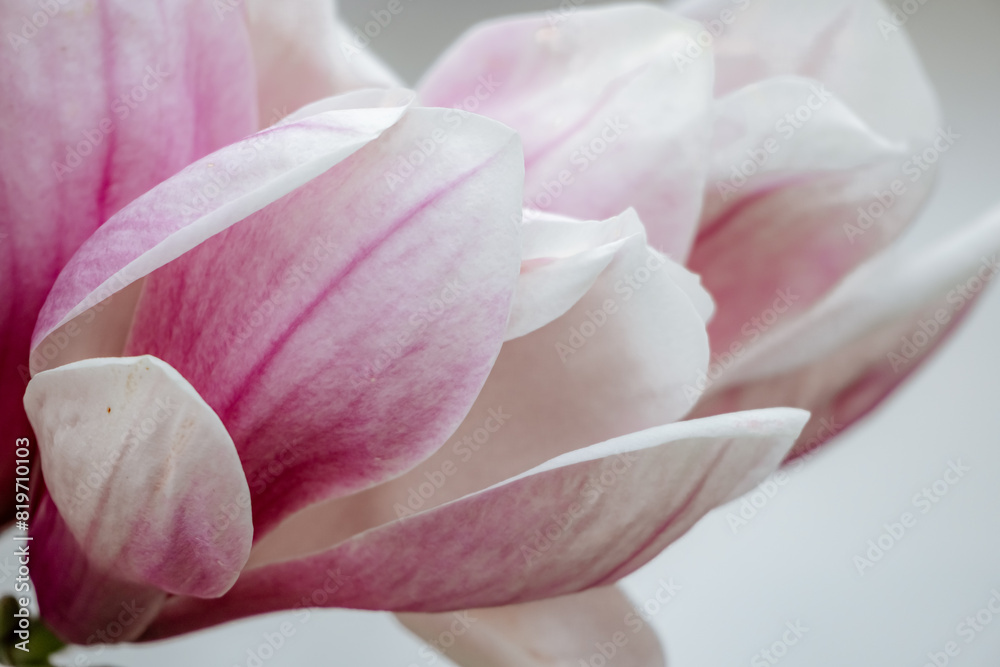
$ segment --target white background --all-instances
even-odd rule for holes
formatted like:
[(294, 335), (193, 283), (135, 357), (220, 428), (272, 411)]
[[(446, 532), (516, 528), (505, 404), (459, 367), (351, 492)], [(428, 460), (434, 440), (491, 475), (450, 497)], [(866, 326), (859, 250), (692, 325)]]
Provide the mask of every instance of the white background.
[[(787, 621), (800, 621), (809, 630), (780, 662), (783, 666), (840, 667), (844, 665), (921, 666), (950, 640), (957, 640), (962, 652), (949, 663), (966, 667), (1000, 665), (1000, 617), (968, 644), (955, 634), (958, 623), (984, 606), (994, 588), (1000, 589), (1000, 365), (1000, 292), (988, 292), (961, 332), (884, 406), (793, 477), (737, 535), (726, 522), (727, 507), (717, 511), (650, 565), (626, 581), (634, 600), (643, 601), (655, 593), (660, 578), (672, 579), (682, 590), (654, 619), (674, 667), (750, 665), (756, 653), (781, 638)], [(917, 247), (965, 224), (1000, 199), (997, 159), (1000, 153), (1000, 4), (992, 0), (929, 0), (907, 24), (943, 100), (947, 120), (962, 137), (948, 153), (934, 200), (904, 242)], [(305, 625), (293, 621), (295, 635), (265, 663), (268, 667), (318, 665), (425, 667), (432, 663), (418, 652), (420, 645), (385, 614), (332, 610), (317, 612)], [(405, 10), (371, 45), (411, 82), (463, 28), (485, 17), (513, 11), (553, 9), (559, 2), (439, 0), (403, 0)], [(88, 659), (86, 664), (153, 667), (172, 665), (247, 666), (248, 654), (287, 617), (272, 615), (150, 646), (114, 649)], [(859, 576), (852, 559), (906, 510), (918, 515), (918, 521), (876, 566)], [(913, 509), (911, 496), (941, 477), (950, 460), (960, 460), (972, 469), (926, 516)], [(344, 0), (342, 12), (349, 26), (364, 24), (369, 10), (384, 8), (385, 0)]]

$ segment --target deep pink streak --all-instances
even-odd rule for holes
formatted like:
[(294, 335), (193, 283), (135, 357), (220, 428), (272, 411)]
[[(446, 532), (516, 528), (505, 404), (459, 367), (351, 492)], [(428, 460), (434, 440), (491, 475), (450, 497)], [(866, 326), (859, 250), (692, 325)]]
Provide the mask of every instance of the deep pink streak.
[(239, 386), (220, 415), (225, 423), (231, 423), (234, 411), (248, 392), (253, 384), (259, 381), (278, 353), (295, 333), (311, 316), (318, 307), (339, 284), (352, 273), (383, 243), (394, 234), (414, 220), (416, 216), (445, 195), (494, 162), (505, 151), (501, 150), (471, 170), (432, 194), (392, 225), (373, 243), (355, 255), (349, 264), (337, 275), (327, 285), (270, 346), (269, 350), (261, 356)]

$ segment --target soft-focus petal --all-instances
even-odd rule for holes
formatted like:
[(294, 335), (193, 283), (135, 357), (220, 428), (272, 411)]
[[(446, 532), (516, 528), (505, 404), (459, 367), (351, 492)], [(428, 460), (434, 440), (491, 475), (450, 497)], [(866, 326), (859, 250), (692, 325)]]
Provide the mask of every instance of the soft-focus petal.
[(73, 361), (100, 356), (115, 356), (121, 354), (143, 278), (210, 238), (294, 191), (372, 142), (401, 118), (413, 97), (408, 92), (398, 91), (364, 91), (335, 98), (302, 110), (277, 127), (267, 129), (199, 160), (135, 201), (95, 233), (70, 260), (53, 287), (38, 318), (32, 342), (31, 374)]
[[(52, 294), (39, 333), (81, 311), (124, 269), (129, 281), (148, 273), (124, 348), (112, 354), (152, 354), (175, 366), (221, 416), (236, 443), (251, 486), (258, 536), (292, 510), (326, 497), (356, 491), (403, 472), (436, 450), (460, 423), (484, 383), (502, 342), (519, 266), (519, 227), (523, 158), (516, 135), (498, 123), (479, 116), (465, 116), (460, 128), (450, 127), (445, 110), (415, 109), (405, 115), (398, 101), (386, 109), (352, 109), (299, 117), (250, 139), (250, 161), (201, 212), (190, 198), (212, 183), (211, 176), (242, 155), (247, 146), (229, 147), (154, 190), (105, 226), (73, 260)], [(415, 143), (445, 131), (450, 132), (429, 156), (415, 151)], [(63, 354), (94, 355), (81, 338)], [(403, 173), (401, 165), (415, 153), (424, 161)], [(366, 99), (382, 93), (364, 90), (348, 97)]]
[[(192, 161), (251, 132), (256, 126), (252, 59), (242, 18), (222, 25), (209, 2), (186, 0), (160, 4), (115, 0), (63, 0), (38, 4), (33, 0), (11, 0), (0, 3), (0, 30), (5, 46), (0, 52), (0, 183), (0, 357), (0, 437), (5, 442), (30, 434), (21, 399), (28, 379), (27, 358), (32, 326), (57, 274), (78, 246), (105, 220), (130, 201)], [(12, 473), (4, 464), (2, 481), (6, 484)], [(2, 499), (5, 515), (10, 500)]]
[[(234, 445), (220, 419), (178, 372), (157, 358), (147, 357), (91, 359), (40, 373), (28, 384), (24, 405), (36, 433), (48, 498), (56, 505), (68, 536), (56, 520), (33, 524), (35, 579), (40, 605), (48, 623), (63, 636), (80, 642), (116, 618), (121, 587), (154, 588), (170, 594), (216, 597), (230, 589), (247, 560), (254, 532), (249, 509), (219, 521), (222, 509), (249, 501), (249, 489)], [(99, 582), (79, 580), (71, 574), (78, 566)], [(73, 565), (74, 557), (86, 559), (86, 565)], [(58, 575), (53, 571), (56, 563), (67, 569)], [(51, 542), (46, 528), (57, 534)], [(122, 585), (105, 585), (107, 579)]]
[(633, 206), (647, 226), (653, 246), (683, 261), (696, 226), (704, 178), (708, 128), (704, 114), (711, 100), (712, 59), (678, 64), (677, 56), (697, 32), (699, 26), (651, 5), (628, 4), (575, 10), (553, 21), (553, 13), (493, 21), (472, 29), (444, 54), (418, 86), (423, 104), (460, 108), (491, 116), (518, 130), (524, 140), (526, 165), (525, 206), (591, 219), (611, 217)]
[(776, 76), (795, 75), (814, 79), (823, 83), (880, 134), (890, 139), (918, 143), (929, 140), (940, 121), (939, 107), (930, 82), (905, 31), (896, 27), (884, 3), (876, 0), (690, 0), (675, 7), (678, 12), (704, 23), (712, 50), (703, 57), (714, 57), (716, 64), (716, 94), (721, 97), (752, 83)]
[(253, 491), (255, 523), (259, 535), (295, 509), (328, 497), (355, 492), (404, 472), (438, 449), (461, 422), (484, 383), (502, 345), (519, 267), (519, 229), (509, 221), (519, 213), (524, 161), (517, 138), (508, 128), (482, 117), (470, 117), (402, 183), (388, 180), (385, 173), (419, 141), (446, 126), (442, 110), (414, 109), (380, 139), (290, 195), (204, 243), (148, 277), (125, 352), (153, 354), (173, 363), (221, 415), (237, 444)]
[[(428, 509), (517, 475), (551, 458), (598, 442), (681, 419), (692, 406), (684, 390), (707, 369), (708, 347), (705, 326), (695, 302), (709, 299), (691, 274), (647, 246), (640, 221), (629, 211), (616, 222), (634, 233), (612, 244), (612, 259), (587, 293), (566, 314), (525, 336), (505, 342), (487, 382), (449, 441), (414, 469), (367, 492), (307, 508), (258, 544), (251, 563), (290, 557), (324, 548), (362, 529), (392, 521), (403, 513)], [(430, 495), (424, 491), (428, 480), (433, 480)]]
[[(398, 614), (403, 625), (462, 667), (563, 667), (598, 664), (598, 655), (603, 657), (599, 664), (615, 667), (665, 667), (664, 653), (655, 630), (636, 620), (639, 616), (626, 596), (616, 587), (600, 587), (572, 595), (502, 607), (438, 614)], [(451, 637), (455, 638), (453, 645), (445, 646)]]
[[(782, 319), (809, 306), (855, 267), (889, 243), (908, 224), (932, 187), (934, 168), (919, 169), (913, 158), (917, 147), (880, 137), (826, 88), (812, 80), (784, 77), (750, 85), (716, 103), (712, 163), (701, 229), (688, 265), (703, 277), (706, 287), (718, 303), (718, 313), (708, 329), (715, 354), (740, 354), (730, 348), (751, 343), (760, 330), (773, 326), (774, 303)], [(951, 140), (945, 136), (938, 144), (946, 151)], [(861, 217), (863, 209), (874, 211), (874, 217)]]
[(809, 416), (791, 408), (726, 415), (657, 427), (566, 454), (490, 489), (366, 532), (316, 555), (248, 570), (227, 595), (212, 602), (181, 597), (169, 601), (145, 638), (164, 637), (247, 615), (292, 607), (319, 588), (329, 592), (325, 605), (402, 611), (435, 612), (509, 604), (562, 595), (612, 583), (649, 561), (711, 509), (752, 489), (778, 466)]
[(267, 126), (305, 105), (330, 96), (368, 87), (389, 88), (402, 86), (400, 80), (369, 50), (356, 48), (353, 37), (336, 17), (336, 2), (332, 0), (248, 0), (246, 8), (257, 76), (259, 115), (262, 126)]
[(780, 405), (798, 406), (813, 411), (813, 419), (792, 454), (797, 455), (840, 432), (873, 408), (944, 342), (988, 283), (1000, 272), (1000, 210), (992, 211), (980, 222), (920, 253), (889, 252), (860, 268), (807, 313), (761, 339), (705, 397), (694, 412), (700, 416), (729, 411)]
[(579, 221), (542, 212), (526, 212), (522, 232), (522, 266), (507, 332), (507, 340), (517, 338), (544, 326), (564, 314), (589, 291), (629, 236), (645, 233), (641, 223), (632, 211), (604, 221)]

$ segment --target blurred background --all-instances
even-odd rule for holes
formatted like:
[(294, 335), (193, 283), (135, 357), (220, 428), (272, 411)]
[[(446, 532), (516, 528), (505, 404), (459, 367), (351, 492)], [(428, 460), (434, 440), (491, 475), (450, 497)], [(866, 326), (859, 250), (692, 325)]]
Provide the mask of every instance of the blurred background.
[[(1000, 296), (993, 288), (952, 342), (879, 410), (806, 465), (791, 470), (785, 485), (772, 487), (754, 516), (734, 531), (729, 515), (741, 512), (740, 502), (712, 513), (682, 540), (625, 582), (635, 602), (651, 601), (666, 582), (678, 591), (668, 603), (646, 606), (667, 650), (671, 667), (719, 667), (724, 665), (838, 667), (847, 664), (921, 667), (926, 664), (984, 667), (1000, 665), (1000, 616), (980, 612), (1000, 589)], [(970, 221), (1000, 199), (1000, 112), (1000, 4), (994, 0), (920, 0), (921, 9), (906, 23), (942, 99), (947, 121), (962, 138), (947, 154), (934, 198), (903, 243), (917, 248)], [(74, 664), (154, 667), (180, 664), (240, 667), (323, 665), (409, 667), (452, 664), (404, 632), (388, 614), (333, 610), (316, 612), (272, 655), (261, 661), (254, 653), (285, 619), (280, 615), (267, 616), (153, 646), (89, 651)], [(456, 36), (475, 22), (500, 14), (557, 9), (559, 0), (404, 0), (405, 9), (369, 46), (411, 83)], [(879, 561), (860, 573), (855, 560), (908, 510), (918, 519)], [(959, 461), (970, 470), (922, 515), (912, 497), (942, 478), (949, 464)], [(341, 14), (348, 27), (363, 25), (385, 0), (342, 0)], [(775, 648), (791, 626), (801, 634), (794, 645)], [(951, 640), (960, 648), (956, 656), (943, 653)]]

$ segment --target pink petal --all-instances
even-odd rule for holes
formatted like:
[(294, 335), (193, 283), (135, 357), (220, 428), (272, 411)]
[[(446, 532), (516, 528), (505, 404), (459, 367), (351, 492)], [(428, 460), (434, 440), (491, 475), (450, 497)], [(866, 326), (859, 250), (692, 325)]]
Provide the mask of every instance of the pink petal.
[(303, 109), (275, 128), (265, 130), (201, 159), (150, 191), (112, 218), (73, 256), (57, 280), (38, 319), (32, 342), (31, 373), (81, 359), (121, 354), (143, 278), (208, 239), (304, 185), (371, 142), (398, 121), (408, 108), (412, 96), (404, 91), (350, 93)]
[(630, 210), (620, 216), (601, 221), (579, 221), (542, 212), (526, 211), (522, 232), (522, 263), (520, 276), (507, 331), (507, 340), (518, 338), (544, 326), (564, 314), (588, 292), (611, 262), (619, 248), (632, 236), (646, 234), (635, 212)]
[[(210, 3), (182, 0), (161, 5), (110, 0), (98, 3), (73, 0), (40, 3), (33, 0), (11, 0), (0, 5), (0, 30), (5, 44), (0, 53), (3, 101), (0, 105), (0, 266), (0, 435), (4, 443), (31, 433), (20, 402), (27, 380), (30, 331), (57, 274), (75, 250), (104, 221), (130, 201), (193, 160), (252, 131), (256, 125), (252, 64), (246, 32), (240, 19), (224, 24), (218, 21)], [(12, 483), (12, 471), (3, 465), (0, 480)], [(6, 515), (10, 498), (3, 498), (1, 514)]]
[[(701, 229), (689, 262), (718, 303), (718, 313), (709, 328), (716, 363), (723, 363), (728, 355), (739, 355), (764, 332), (819, 299), (849, 271), (885, 246), (907, 225), (925, 198), (933, 182), (934, 168), (917, 169), (912, 158), (918, 146), (889, 140), (877, 134), (819, 83), (803, 79), (783, 77), (753, 84), (717, 102), (713, 159)], [(938, 145), (947, 151), (952, 140), (943, 135)]]
[(359, 49), (355, 44), (355, 36), (349, 33), (336, 16), (336, 4), (331, 0), (249, 0), (246, 8), (257, 76), (259, 111), (262, 126), (268, 126), (302, 106), (330, 96), (368, 87), (395, 88), (403, 84), (369, 49)]
[[(605, 232), (629, 234), (598, 249), (606, 266), (583, 296), (565, 313), (528, 334), (505, 342), (488, 380), (457, 430), (446, 435), (447, 443), (414, 469), (365, 493), (306, 508), (256, 545), (251, 563), (258, 564), (323, 549), (359, 531), (391, 521), (413, 511), (426, 510), (515, 476), (553, 457), (605, 440), (682, 419), (691, 405), (684, 388), (694, 383), (707, 366), (708, 350), (702, 307), (710, 301), (693, 275), (647, 246), (641, 224), (632, 211), (605, 223)], [(566, 230), (563, 249), (582, 243), (588, 231), (597, 232), (595, 224), (578, 222), (578, 231)], [(526, 226), (526, 251), (533, 254), (546, 244), (533, 223)], [(560, 273), (580, 272), (572, 262), (558, 261), (547, 278), (561, 285)]]
[[(249, 556), (253, 533), (247, 482), (234, 445), (219, 418), (179, 373), (161, 360), (148, 356), (135, 358), (91, 359), (40, 373), (29, 383), (24, 405), (36, 434), (47, 493), (46, 500), (57, 506), (60, 518), (47, 517), (34, 531), (33, 563), (53, 576), (34, 576), (45, 620), (62, 636), (81, 642), (116, 618), (121, 589), (139, 590), (151, 605), (162, 595), (154, 591), (201, 597), (217, 597), (231, 588)], [(136, 626), (129, 634), (134, 637), (144, 629)], [(53, 571), (56, 561), (64, 570), (58, 574)]]
[[(502, 342), (519, 264), (519, 228), (509, 221), (520, 214), (523, 157), (515, 134), (494, 121), (469, 115), (460, 129), (449, 127), (445, 110), (416, 109), (405, 114), (399, 104), (386, 109), (330, 111), (290, 121), (258, 136), (269, 138), (252, 164), (213, 201), (213, 210), (198, 212), (189, 204), (210, 164), (195, 165), (145, 197), (100, 231), (68, 267), (64, 293), (58, 284), (48, 305), (80, 303), (69, 314), (85, 309), (110, 268), (124, 265), (130, 278), (149, 273), (122, 354), (152, 354), (175, 366), (222, 417), (238, 448), (251, 487), (258, 536), (294, 509), (324, 498), (359, 490), (409, 469), (440, 446), (460, 422), (484, 383)], [(389, 177), (413, 154), (425, 161), (404, 176)], [(414, 148), (417, 141), (444, 136), (427, 158)], [(233, 147), (207, 160), (221, 167), (244, 147)], [(66, 320), (54, 307), (46, 322)], [(370, 98), (381, 92), (352, 93), (355, 98)], [(80, 343), (67, 352), (90, 354)]]
[(323, 592), (321, 605), (419, 612), (434, 612), (510, 604), (563, 595), (615, 582), (652, 558), (711, 509), (751, 489), (778, 465), (808, 419), (807, 413), (789, 408), (718, 416), (704, 420), (667, 425), (628, 435), (559, 457), (506, 482), (439, 507), (366, 532), (313, 556), (247, 570), (228, 595), (212, 602), (180, 597), (168, 602), (145, 638), (162, 638), (239, 617), (295, 606), (318, 590)]
[(600, 587), (573, 595), (501, 607), (440, 614), (398, 614), (402, 624), (459, 665), (470, 667), (555, 667), (560, 665), (599, 664), (615, 667), (665, 667), (664, 654), (655, 630), (649, 627), (623, 593), (617, 587)]
[(762, 339), (703, 400), (694, 411), (697, 416), (775, 405), (793, 405), (813, 411), (813, 418), (792, 454), (798, 456), (830, 439), (870, 411), (940, 346), (965, 316), (981, 290), (1000, 270), (996, 254), (1000, 251), (1000, 210), (994, 210), (978, 223), (916, 255), (897, 249), (862, 266), (812, 309)]
[(776, 76), (795, 75), (821, 81), (878, 133), (891, 139), (919, 143), (927, 141), (941, 122), (939, 106), (931, 84), (905, 31), (895, 28), (885, 3), (869, 0), (815, 0), (805, 3), (795, 0), (689, 0), (676, 8), (681, 14), (700, 21), (707, 27), (702, 39), (710, 44), (716, 65), (716, 94), (721, 97), (752, 83)]
[(222, 416), (239, 449), (253, 494), (255, 526), (261, 535), (293, 510), (329, 497), (354, 492), (403, 473), (441, 446), (462, 420), (483, 385), (502, 344), (519, 265), (519, 231), (509, 220), (520, 212), (523, 157), (516, 136), (509, 129), (481, 117), (471, 118), (402, 182), (389, 182), (385, 174), (420, 141), (447, 126), (443, 110), (412, 109), (387, 135), (313, 181), (149, 276), (125, 352), (154, 354), (172, 362)]
[(526, 161), (525, 206), (591, 219), (611, 217), (632, 206), (648, 226), (652, 245), (681, 261), (687, 253), (696, 224), (704, 175), (708, 129), (704, 116), (711, 99), (712, 64), (709, 58), (680, 68), (676, 58), (699, 27), (654, 6), (631, 4), (596, 8), (581, 8), (555, 20), (552, 12), (490, 22), (471, 30), (445, 53), (418, 86), (423, 104), (460, 108), (491, 116), (518, 130), (524, 140)]

